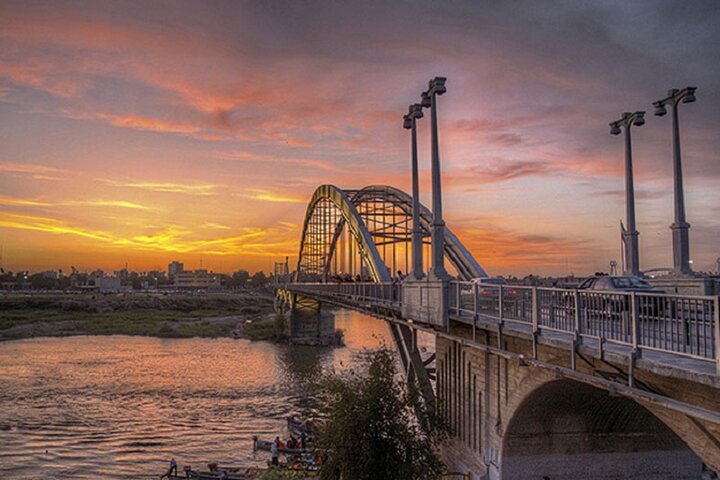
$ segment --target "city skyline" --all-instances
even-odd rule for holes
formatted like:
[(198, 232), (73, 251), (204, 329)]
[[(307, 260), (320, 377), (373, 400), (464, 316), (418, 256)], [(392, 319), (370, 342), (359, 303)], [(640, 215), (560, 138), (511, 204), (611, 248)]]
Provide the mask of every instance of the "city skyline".
[[(445, 221), (491, 275), (578, 275), (607, 270), (610, 259), (621, 260), (619, 220), (625, 220), (623, 142), (609, 135), (607, 125), (624, 111), (647, 110), (671, 88), (698, 86), (697, 101), (680, 112), (691, 259), (696, 270), (715, 270), (720, 234), (719, 152), (720, 98), (719, 6), (712, 2), (638, 2), (622, 5), (581, 2), (525, 3), (522, 8), (498, 2), (495, 9), (453, 1), (446, 9), (422, 2), (397, 7), (374, 3), (353, 7), (321, 3), (158, 3), (149, 4), (56, 2), (49, 5), (0, 1), (0, 240), (5, 270), (43, 270), (61, 267), (150, 270), (177, 260), (221, 272), (271, 270), (273, 262), (296, 257), (306, 205), (316, 186), (330, 182), (346, 189), (384, 182), (410, 192), (410, 150), (402, 116), (431, 76), (446, 75), (448, 88), (439, 110)], [(648, 115), (646, 125), (634, 132), (633, 149), (641, 269), (672, 266), (672, 144), (670, 119)], [(430, 207), (429, 120), (418, 120), (422, 202)]]

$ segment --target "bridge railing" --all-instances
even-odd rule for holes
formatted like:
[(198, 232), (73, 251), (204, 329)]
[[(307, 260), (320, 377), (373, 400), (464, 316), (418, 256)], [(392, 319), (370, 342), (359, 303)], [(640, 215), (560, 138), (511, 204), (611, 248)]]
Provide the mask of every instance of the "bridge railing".
[(402, 306), (402, 285), (395, 283), (351, 282), (347, 283), (319, 283), (296, 283), (290, 284), (294, 292), (307, 294), (322, 297), (339, 299), (351, 303), (362, 303), (395, 308), (398, 309)]
[(449, 294), (450, 314), (461, 321), (480, 318), (489, 318), (497, 321), (530, 325), (534, 331), (555, 331), (596, 338), (604, 342), (628, 345), (634, 348), (676, 353), (688, 357), (706, 360), (717, 359), (720, 337), (720, 315), (719, 296), (683, 296), (663, 294), (649, 294), (633, 292), (604, 292), (464, 282), (451, 282)]

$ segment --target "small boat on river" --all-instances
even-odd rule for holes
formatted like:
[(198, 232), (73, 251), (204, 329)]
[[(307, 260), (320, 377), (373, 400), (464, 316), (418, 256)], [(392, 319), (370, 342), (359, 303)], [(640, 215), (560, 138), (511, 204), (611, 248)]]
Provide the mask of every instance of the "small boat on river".
[(298, 417), (294, 416), (288, 416), (287, 419), (287, 427), (290, 432), (294, 435), (298, 437), (304, 434), (307, 440), (311, 441), (315, 439), (315, 430), (313, 426), (310, 421), (301, 421)]
[[(258, 450), (271, 451), (273, 441), (271, 441), (260, 439), (256, 436), (253, 436), (253, 451)], [(285, 443), (281, 443), (278, 449), (278, 453), (293, 454), (300, 454), (306, 451), (309, 451), (313, 449), (308, 449), (304, 450), (301, 448), (288, 448)]]
[(189, 466), (185, 466), (183, 474), (177, 474), (173, 475), (167, 474), (162, 477), (171, 480), (248, 480), (257, 478), (258, 470), (253, 468), (249, 469), (244, 467), (221, 467), (216, 464), (212, 463), (208, 465), (208, 471), (198, 471), (193, 469)]

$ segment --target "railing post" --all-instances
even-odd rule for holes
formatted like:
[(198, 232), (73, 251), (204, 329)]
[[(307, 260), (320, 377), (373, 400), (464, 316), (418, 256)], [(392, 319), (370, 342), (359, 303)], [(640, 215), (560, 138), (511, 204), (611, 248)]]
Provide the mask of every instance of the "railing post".
[(478, 287), (477, 283), (472, 283), (473, 307), (473, 329), (472, 333), (473, 337), (473, 342), (477, 341), (476, 340), (476, 332), (478, 316)]
[(715, 349), (716, 371), (716, 376), (720, 376), (720, 295), (716, 295), (714, 299), (714, 317)]
[(503, 317), (502, 312), (503, 300), (502, 302), (503, 289), (502, 285), (498, 285), (498, 292), (499, 296), (498, 305), (499, 310), (498, 315), (498, 348), (503, 349)]
[(460, 282), (453, 282), (455, 283), (456, 293), (456, 315), (458, 315), (458, 317), (461, 317), (460, 308), (460, 303), (461, 299), (460, 290), (461, 285)]
[(580, 308), (580, 298), (578, 290), (574, 290), (573, 294), (574, 310), (574, 326), (572, 346), (571, 367), (575, 371), (577, 367), (577, 361), (576, 356), (578, 345), (580, 338), (580, 327), (581, 323)]
[(635, 362), (638, 355), (639, 331), (638, 332), (639, 320), (637, 298), (636, 292), (630, 292), (630, 308), (632, 333), (632, 349), (630, 354), (628, 380), (629, 378), (629, 385), (632, 389), (634, 386), (634, 378)]
[(499, 296), (498, 309), (499, 309), (498, 313), (498, 317), (501, 323), (503, 322), (504, 317), (503, 296), (503, 287), (504, 286), (500, 285), (498, 286), (499, 290)]
[(537, 287), (533, 286), (532, 289), (532, 342), (533, 356), (536, 360), (538, 357), (538, 353), (537, 336), (539, 328), (539, 307), (538, 302)]

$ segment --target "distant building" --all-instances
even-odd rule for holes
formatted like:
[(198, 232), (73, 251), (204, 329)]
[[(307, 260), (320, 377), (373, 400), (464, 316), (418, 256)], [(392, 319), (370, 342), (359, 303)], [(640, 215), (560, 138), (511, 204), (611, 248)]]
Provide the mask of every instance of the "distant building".
[(132, 285), (122, 285), (122, 279), (118, 276), (113, 276), (111, 277), (108, 276), (97, 279), (95, 285), (98, 291), (102, 293), (129, 293), (133, 291)]
[(180, 271), (174, 275), (174, 286), (177, 288), (183, 288), (202, 289), (216, 287), (220, 287), (220, 278), (213, 273), (203, 269), (192, 271)]
[(179, 273), (184, 272), (184, 264), (180, 262), (176, 261), (172, 261), (168, 266), (168, 276), (171, 280), (172, 279)]
[(96, 285), (99, 291), (103, 293), (114, 293), (120, 291), (121, 287), (121, 279), (116, 276), (112, 277), (103, 277), (96, 280)]

